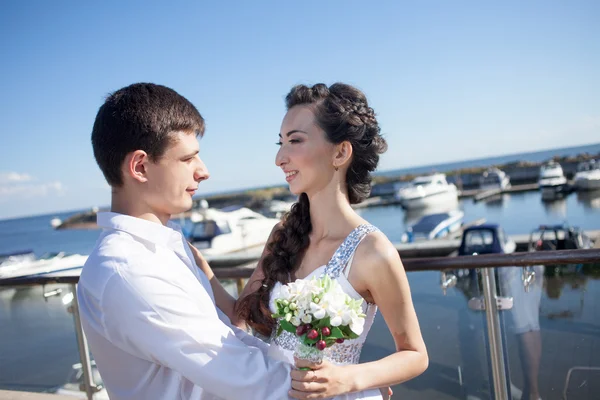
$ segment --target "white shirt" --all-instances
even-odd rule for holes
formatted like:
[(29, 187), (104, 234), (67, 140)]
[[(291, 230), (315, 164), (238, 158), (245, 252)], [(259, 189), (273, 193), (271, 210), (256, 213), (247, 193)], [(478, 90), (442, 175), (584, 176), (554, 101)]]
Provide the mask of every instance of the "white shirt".
[(198, 268), (178, 226), (174, 224), (166, 226), (129, 216), (113, 213), (98, 213), (98, 226), (104, 228), (82, 271), (77, 290), (82, 324), (92, 353), (111, 400), (130, 399), (156, 400), (185, 399), (203, 400), (214, 399), (288, 399), (287, 393), (291, 388), (290, 365), (266, 357), (268, 345), (231, 325), (226, 317), (215, 306), (213, 293), (206, 275)]

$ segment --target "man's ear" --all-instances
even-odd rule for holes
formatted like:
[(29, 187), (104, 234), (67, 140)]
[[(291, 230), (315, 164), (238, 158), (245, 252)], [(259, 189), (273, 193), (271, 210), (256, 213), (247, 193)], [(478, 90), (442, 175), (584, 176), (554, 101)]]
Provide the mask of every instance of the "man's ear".
[(345, 141), (336, 145), (333, 162), (334, 167), (338, 167), (339, 168), (344, 166), (348, 164), (352, 158), (353, 150), (352, 146), (349, 141)]
[(141, 183), (147, 182), (147, 170), (146, 165), (149, 161), (149, 157), (145, 151), (141, 150), (137, 150), (130, 153), (126, 156), (124, 164), (124, 175), (129, 177)]

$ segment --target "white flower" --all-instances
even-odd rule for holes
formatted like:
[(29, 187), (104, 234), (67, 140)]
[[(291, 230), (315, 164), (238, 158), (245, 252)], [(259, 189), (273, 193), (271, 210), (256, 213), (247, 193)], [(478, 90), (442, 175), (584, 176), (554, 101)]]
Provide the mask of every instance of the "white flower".
[(323, 306), (322, 303), (317, 304), (311, 301), (310, 306), (310, 310), (312, 313), (315, 319), (320, 319), (324, 318), (326, 314), (326, 310)]
[(283, 285), (279, 282), (276, 282), (276, 283), (273, 288), (270, 299), (269, 304), (269, 308), (271, 312), (271, 313), (276, 314), (278, 313), (278, 309), (276, 303), (275, 305), (275, 301), (281, 299), (281, 293)]
[(302, 322), (306, 324), (310, 323), (312, 322), (312, 318), (310, 314), (305, 314), (301, 319)]
[(299, 326), (301, 324), (301, 320), (296, 316), (294, 317), (292, 317), (290, 321), (294, 326)]
[(352, 310), (351, 315), (350, 328), (355, 334), (360, 335), (362, 334), (364, 328), (365, 318), (362, 316), (353, 311)]

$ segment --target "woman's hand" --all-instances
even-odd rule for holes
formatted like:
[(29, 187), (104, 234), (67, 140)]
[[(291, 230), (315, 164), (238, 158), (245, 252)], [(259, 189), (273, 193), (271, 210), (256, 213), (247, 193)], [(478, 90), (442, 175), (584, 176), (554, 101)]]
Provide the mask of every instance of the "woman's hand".
[(296, 368), (310, 368), (310, 370), (305, 370), (293, 369), (291, 373), (292, 381), (292, 388), (289, 393), (292, 398), (301, 399), (321, 399), (333, 397), (339, 395), (358, 391), (353, 372), (346, 366), (338, 366), (326, 361), (317, 364), (304, 360), (296, 359)]
[(195, 247), (188, 241), (188, 245), (193, 255), (196, 264), (208, 278), (210, 280), (213, 278), (214, 274), (208, 263), (199, 250)]

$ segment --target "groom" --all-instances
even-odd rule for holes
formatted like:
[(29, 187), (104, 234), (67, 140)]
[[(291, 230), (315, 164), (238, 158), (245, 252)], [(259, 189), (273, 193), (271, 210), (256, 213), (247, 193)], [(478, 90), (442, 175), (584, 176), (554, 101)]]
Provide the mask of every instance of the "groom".
[(110, 95), (98, 111), (92, 133), (93, 154), (112, 190), (111, 212), (98, 214), (98, 224), (103, 230), (83, 269), (77, 290), (82, 324), (98, 368), (111, 399), (287, 399), (291, 385), (290, 366), (266, 357), (267, 345), (231, 325), (228, 318), (215, 307), (214, 296), (208, 279), (197, 267), (179, 227), (169, 222), (171, 215), (189, 210), (199, 183), (210, 176), (199, 156), (198, 137), (204, 134), (204, 119), (188, 100), (167, 87), (146, 83), (137, 83), (121, 89)]

